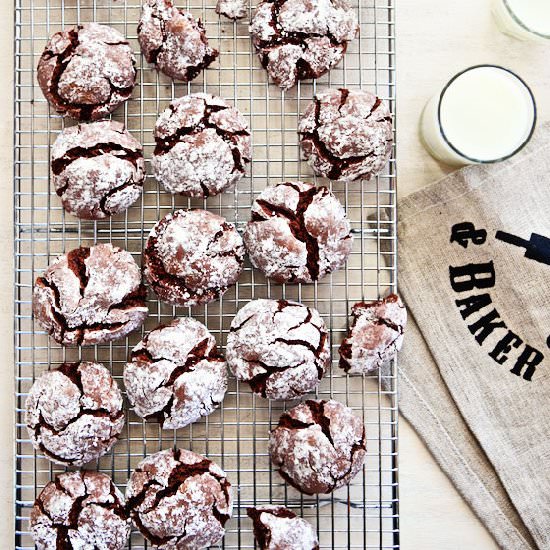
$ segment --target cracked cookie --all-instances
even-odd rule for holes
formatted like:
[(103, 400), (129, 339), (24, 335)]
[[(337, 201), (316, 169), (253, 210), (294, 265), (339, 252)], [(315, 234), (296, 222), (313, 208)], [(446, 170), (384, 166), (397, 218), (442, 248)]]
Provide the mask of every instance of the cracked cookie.
[(319, 543), (316, 535), (313, 526), (290, 510), (282, 506), (265, 505), (247, 509), (247, 513), (253, 522), (254, 534), (259, 550), (319, 550)]
[(145, 302), (146, 290), (141, 281), (141, 272), (130, 253), (110, 244), (98, 244), (91, 247), (80, 247), (58, 257), (36, 281), (33, 293), (33, 313), (38, 322), (56, 342), (65, 345), (88, 345), (101, 344), (122, 338), (142, 325), (149, 312)]
[(69, 213), (83, 219), (101, 219), (123, 212), (133, 204), (141, 195), (145, 174), (145, 166), (142, 146), (125, 128), (121, 123), (107, 120), (83, 124), (67, 128), (58, 136), (52, 147), (51, 166), (56, 193), (61, 198), (64, 209)]
[(248, 0), (217, 0), (217, 2), (215, 10), (217, 14), (222, 15), (232, 20), (235, 20), (244, 18), (248, 12)]
[(341, 60), (347, 48), (348, 42), (355, 38), (359, 28), (356, 15), (345, 0), (264, 0), (258, 6), (253, 16), (250, 27), (252, 41), (262, 65), (276, 84), (286, 90), (294, 86), (298, 80), (317, 78), (331, 69)]
[(143, 255), (145, 275), (151, 287), (160, 299), (170, 304), (178, 306), (190, 306), (207, 303), (219, 299), (226, 292), (227, 288), (236, 282), (242, 270), (244, 258), (244, 246), (235, 226), (216, 214), (203, 210), (179, 210), (165, 216), (155, 225), (150, 234)]
[(130, 522), (127, 515), (123, 496), (107, 475), (92, 471), (74, 471), (58, 474), (53, 481), (49, 482), (37, 497), (30, 515), (30, 530), (38, 550), (83, 549), (123, 550), (130, 535)]
[(239, 310), (232, 322), (227, 340), (226, 353), (227, 362), (232, 372), (239, 380), (247, 382), (255, 394), (270, 399), (295, 399), (316, 389), (330, 363), (330, 346), (327, 328), (317, 310), (295, 302), (280, 300), (259, 299), (250, 302)]
[(270, 433), (269, 450), (272, 461), (285, 481), (298, 490), (306, 494), (329, 493), (346, 484), (360, 471), (366, 456), (366, 444), (364, 424), (360, 418), (354, 415), (351, 409), (336, 401), (309, 400), (282, 414), (277, 427)]
[(152, 160), (152, 164), (156, 177), (168, 192), (193, 197), (209, 197), (230, 189), (245, 173), (245, 167), (251, 160), (251, 145), (250, 134), (247, 123), (241, 113), (221, 98), (202, 93), (197, 93), (181, 97), (173, 101), (157, 120), (154, 133), (156, 144)]
[(325, 187), (316, 187), (310, 183), (296, 182), (285, 182), (265, 189), (255, 200), (252, 207), (252, 217), (246, 228), (243, 238), (252, 264), (268, 277), (278, 282), (307, 283), (319, 280), (326, 275), (341, 268), (351, 252), (353, 241), (350, 225), (343, 207), (336, 197)]
[(120, 390), (107, 369), (101, 364), (88, 362), (61, 365), (58, 369), (47, 372), (35, 381), (29, 392), (26, 402), (26, 422), (30, 439), (35, 449), (43, 452), (46, 457), (56, 463), (72, 466), (81, 466), (106, 454), (116, 442), (124, 424), (123, 400)]
[(218, 544), (224, 535), (225, 531), (224, 526), (232, 515), (232, 489), (225, 473), (214, 463), (208, 459), (191, 451), (174, 448), (156, 453), (144, 459), (131, 474), (126, 491), (127, 505), (133, 522), (147, 540), (160, 550), (179, 549), (196, 549)]
[(370, 179), (382, 170), (390, 158), (393, 140), (393, 128), (392, 117), (386, 102), (369, 92), (361, 90), (329, 89), (316, 94), (300, 119), (298, 129), (303, 155), (316, 174), (333, 180), (350, 181), (361, 179)]
[(173, 320), (168, 326), (161, 325), (146, 335), (140, 343), (132, 350), (131, 359), (124, 371), (124, 381), (129, 399), (138, 415), (146, 419), (155, 419), (166, 429), (177, 429), (197, 421), (202, 417), (211, 414), (219, 405), (224, 398), (227, 387), (227, 368), (225, 360), (218, 352), (215, 339), (203, 324), (192, 318), (182, 318)]
[(37, 67), (37, 76), (39, 84), (46, 99), (58, 112), (83, 121), (96, 120), (107, 116), (130, 97), (136, 82), (135, 57), (127, 40), (116, 30), (108, 26), (92, 23), (86, 23), (55, 33), (48, 42)]
[(194, 79), (201, 71), (209, 66), (218, 57), (219, 52), (209, 46), (204, 27), (200, 20), (196, 20), (191, 14), (175, 7), (170, 0), (145, 0), (137, 30), (139, 43), (147, 62), (154, 64), (157, 69), (173, 79), (188, 82)]
[(366, 374), (374, 371), (393, 359), (402, 346), (405, 326), (407, 321), (407, 311), (401, 299), (396, 294), (390, 294), (387, 298), (377, 301), (356, 303), (352, 309), (353, 322), (349, 330), (348, 337), (343, 340), (339, 349), (340, 359), (339, 366), (350, 374)]

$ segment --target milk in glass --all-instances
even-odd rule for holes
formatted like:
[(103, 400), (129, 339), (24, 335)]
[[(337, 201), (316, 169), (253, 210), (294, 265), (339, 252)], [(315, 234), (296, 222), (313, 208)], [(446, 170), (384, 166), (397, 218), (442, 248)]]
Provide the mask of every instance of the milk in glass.
[(454, 77), (441, 93), (433, 97), (426, 106), (422, 115), (420, 128), (422, 140), (430, 153), (438, 159), (449, 164), (461, 165), (475, 163), (495, 162), (509, 157), (519, 150), (529, 139), (533, 131), (536, 118), (536, 109), (533, 97), (529, 89), (521, 79), (513, 73), (501, 67), (485, 65), (470, 68)]

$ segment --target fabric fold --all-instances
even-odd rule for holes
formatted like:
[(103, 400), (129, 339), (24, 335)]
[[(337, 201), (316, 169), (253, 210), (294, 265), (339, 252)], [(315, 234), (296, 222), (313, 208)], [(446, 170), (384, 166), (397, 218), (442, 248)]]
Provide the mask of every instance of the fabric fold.
[(550, 456), (550, 311), (548, 302), (550, 283), (550, 125), (541, 127), (528, 147), (508, 161), (494, 165), (466, 167), (430, 186), (399, 201), (399, 288), (412, 316), (399, 360), (401, 411), (418, 431), (446, 473), (504, 549), (550, 548), (550, 481), (546, 465)]

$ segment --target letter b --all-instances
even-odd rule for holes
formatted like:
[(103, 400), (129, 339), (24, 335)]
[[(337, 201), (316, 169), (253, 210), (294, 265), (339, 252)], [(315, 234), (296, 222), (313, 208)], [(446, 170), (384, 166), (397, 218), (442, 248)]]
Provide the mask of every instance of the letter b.
[(455, 292), (461, 292), (470, 291), (476, 288), (481, 289), (494, 287), (495, 283), (495, 274), (493, 260), (487, 263), (472, 264), (456, 267), (450, 266), (449, 270), (451, 286)]

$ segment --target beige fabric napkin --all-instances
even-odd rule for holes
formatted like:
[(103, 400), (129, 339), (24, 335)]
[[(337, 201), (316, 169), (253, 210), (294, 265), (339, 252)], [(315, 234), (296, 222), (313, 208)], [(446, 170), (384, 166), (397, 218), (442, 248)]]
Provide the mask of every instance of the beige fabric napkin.
[(399, 201), (399, 287), (411, 316), (399, 362), (400, 380), (400, 410), (419, 432), (440, 464), (503, 549), (550, 548), (550, 141), (550, 125), (541, 126), (531, 143), (515, 157), (501, 164), (467, 167)]

